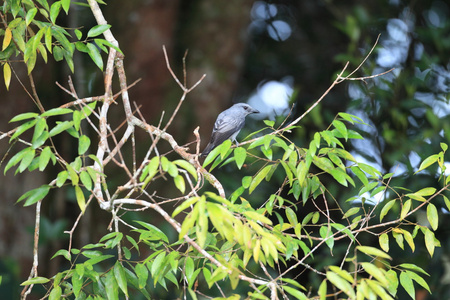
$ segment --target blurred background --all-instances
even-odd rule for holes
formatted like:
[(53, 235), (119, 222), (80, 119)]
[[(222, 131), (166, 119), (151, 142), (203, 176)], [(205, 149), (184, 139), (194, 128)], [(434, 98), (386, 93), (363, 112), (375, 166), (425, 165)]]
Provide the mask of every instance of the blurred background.
[[(131, 98), (148, 122), (154, 125), (168, 120), (182, 93), (168, 72), (162, 50), (163, 44), (167, 48), (172, 67), (182, 79), (182, 60), (186, 53), (187, 77), (188, 85), (193, 85), (204, 73), (207, 77), (187, 98), (169, 131), (181, 145), (194, 140), (193, 130), (199, 125), (203, 148), (207, 143), (217, 114), (237, 102), (248, 102), (262, 113), (248, 118), (247, 125), (237, 139), (242, 140), (247, 134), (264, 126), (262, 119), (282, 120), (299, 116), (325, 92), (348, 60), (350, 71), (358, 66), (380, 36), (377, 48), (354, 77), (372, 75), (396, 68), (386, 75), (364, 81), (348, 81), (337, 86), (301, 123), (301, 128), (291, 133), (290, 138), (300, 146), (307, 146), (314, 132), (326, 129), (338, 112), (348, 112), (361, 117), (369, 126), (354, 127), (367, 139), (346, 145), (358, 160), (375, 165), (384, 173), (395, 172), (391, 185), (416, 190), (426, 186), (442, 187), (437, 168), (411, 177), (425, 157), (440, 151), (439, 142), (449, 143), (450, 41), (450, 3), (438, 0), (381, 0), (365, 1), (347, 0), (261, 1), (239, 0), (130, 0), (126, 1), (108, 1), (102, 9), (124, 54), (128, 82), (141, 81), (129, 91)], [(34, 227), (34, 208), (13, 204), (25, 191), (50, 181), (56, 174), (25, 173), (16, 175), (10, 170), (0, 181), (0, 273), (3, 277), (0, 294), (14, 300), (20, 292), (19, 284), (28, 276), (32, 262), (32, 238)], [(86, 53), (75, 53), (75, 74), (71, 74), (64, 62), (39, 62), (33, 73), (41, 100), (46, 110), (73, 100), (55, 85), (56, 81), (67, 87), (67, 77), (72, 76), (79, 98), (102, 94), (103, 76)], [(68, 246), (68, 235), (62, 232), (70, 229), (79, 212), (73, 192), (69, 189), (60, 189), (43, 202), (39, 271), (42, 276), (51, 276), (60, 269), (61, 258), (50, 259), (57, 250)], [(431, 261), (423, 243), (418, 241), (414, 254), (407, 245), (402, 249), (391, 243), (392, 254), (399, 263), (407, 260), (420, 266), (432, 275), (427, 279), (434, 294), (429, 295), (417, 286), (417, 299), (450, 299), (450, 217), (442, 198), (436, 204), (440, 210), (440, 226), (436, 233), (442, 247), (437, 249)], [(15, 125), (6, 123), (16, 114), (37, 110), (17, 80), (13, 79), (8, 93), (1, 87), (0, 129), (5, 132)], [(109, 214), (91, 206), (76, 231), (74, 246), (95, 242), (105, 234), (110, 220)], [(80, 27), (86, 33), (95, 23), (88, 8), (73, 4), (67, 18), (58, 20), (67, 27)], [(234, 169), (225, 168), (215, 170), (230, 195), (241, 184)], [(330, 181), (328, 188), (335, 198), (344, 202), (356, 193)], [(275, 179), (273, 185), (265, 184), (250, 197), (261, 203), (280, 185)], [(69, 159), (77, 155), (70, 136), (56, 141), (63, 149), (61, 154)], [(129, 213), (126, 218), (149, 220), (163, 229), (169, 227), (146, 210), (146, 213)], [(141, 133), (137, 141), (138, 148), (145, 152), (150, 144), (147, 134)], [(3, 139), (0, 144), (2, 156), (9, 151), (17, 151), (19, 145), (10, 145)], [(26, 69), (16, 64), (15, 71), (26, 83)], [(158, 192), (170, 198), (172, 188), (160, 185)], [(390, 197), (384, 194), (356, 201), (376, 201)], [(323, 265), (333, 264), (333, 257), (323, 253)], [(120, 116), (120, 105), (110, 112)], [(112, 185), (121, 179), (109, 178)], [(306, 273), (300, 279), (314, 278)], [(402, 293), (398, 299), (408, 299)]]

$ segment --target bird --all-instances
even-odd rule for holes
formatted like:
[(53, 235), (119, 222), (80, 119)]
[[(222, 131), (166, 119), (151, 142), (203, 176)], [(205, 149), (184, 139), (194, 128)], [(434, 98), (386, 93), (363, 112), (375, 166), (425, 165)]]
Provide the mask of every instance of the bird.
[(210, 141), (203, 151), (200, 156), (207, 156), (213, 149), (221, 144), (226, 140), (229, 139), (236, 142), (237, 146), (238, 144), (236, 137), (245, 124), (245, 119), (247, 115), (255, 113), (259, 113), (259, 111), (253, 108), (249, 105), (244, 103), (238, 103), (224, 111), (219, 114), (215, 122), (212, 132), (211, 136)]

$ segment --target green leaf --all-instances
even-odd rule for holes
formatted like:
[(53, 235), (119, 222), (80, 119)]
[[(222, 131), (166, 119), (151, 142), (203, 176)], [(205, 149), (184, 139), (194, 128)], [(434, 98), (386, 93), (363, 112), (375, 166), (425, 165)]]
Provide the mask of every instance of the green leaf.
[(417, 265), (406, 263), (404, 263), (399, 265), (399, 267), (400, 267), (411, 270), (413, 271), (422, 273), (428, 276), (431, 276), (425, 270), (420, 267), (416, 266)]
[(354, 187), (354, 183), (353, 181), (346, 172), (339, 168), (335, 168), (333, 169), (327, 170), (328, 173), (332, 175), (335, 180), (342, 185), (346, 187), (348, 186), (347, 181), (349, 181)]
[(92, 180), (88, 172), (86, 171), (81, 171), (79, 177), (80, 179), (85, 188), (90, 191), (92, 190), (92, 186), (93, 186)]
[(387, 259), (392, 259), (388, 254), (376, 248), (368, 246), (357, 246), (356, 249), (359, 250), (359, 251), (371, 256), (379, 257)]
[[(122, 54), (123, 54), (122, 50), (115, 45), (104, 39), (95, 39), (95, 42), (103, 47), (102, 49), (104, 48), (103, 45), (105, 45), (111, 48), (112, 48), (118, 52)], [(109, 52), (107, 51), (105, 50), (105, 52)]]
[(425, 196), (429, 196), (433, 194), (437, 190), (434, 188), (428, 187), (414, 193), (412, 193), (406, 194), (406, 196), (418, 201), (419, 201), (423, 202), (427, 200), (423, 197)]
[(431, 257), (433, 256), (435, 247), (435, 236), (433, 232), (427, 228), (425, 228), (425, 244), (428, 251)]
[(148, 270), (146, 266), (143, 264), (137, 264), (135, 267), (135, 271), (139, 281), (139, 288), (142, 289), (147, 285), (148, 274)]
[(372, 276), (386, 288), (389, 286), (389, 282), (387, 279), (385, 274), (382, 269), (381, 269), (370, 263), (366, 262), (362, 262), (361, 265), (368, 274)]
[(73, 112), (73, 124), (76, 131), (79, 131), (81, 122), (83, 116), (81, 112), (77, 110), (76, 110), (74, 111)]
[(103, 71), (103, 61), (100, 53), (97, 47), (97, 46), (92, 43), (88, 43), (87, 46), (89, 55), (98, 68)]
[(356, 299), (356, 295), (350, 283), (335, 273), (330, 271), (327, 271), (326, 276), (328, 280), (340, 290), (344, 292), (346, 294), (352, 299)]
[(84, 194), (80, 186), (76, 185), (75, 186), (75, 191), (77, 202), (79, 207), (82, 212), (83, 213), (84, 213), (86, 206), (86, 202)]
[(438, 212), (435, 205), (431, 203), (429, 203), (427, 207), (427, 218), (433, 230), (437, 230), (438, 226), (438, 220), (439, 222), (438, 216)]
[(395, 199), (390, 201), (386, 204), (385, 204), (381, 211), (380, 216), (380, 223), (384, 217), (389, 211), (393, 206), (397, 200), (396, 201)]
[(52, 52), (52, 35), (51, 26), (48, 26), (45, 33), (45, 45), (47, 49), (51, 54)]
[[(72, 277), (72, 282), (73, 292), (75, 296), (75, 297), (79, 297), (81, 289), (83, 285), (83, 279), (82, 275), (74, 274)], [(82, 266), (84, 265), (78, 264), (77, 263), (77, 268), (78, 266)], [(83, 270), (84, 272), (84, 267)]]
[(339, 267), (331, 265), (332, 266), (329, 266), (330, 271), (334, 272), (335, 273), (349, 282), (352, 283), (354, 279), (353, 277), (348, 271), (340, 269)]
[(373, 291), (383, 300), (394, 300), (379, 283), (376, 281), (368, 279), (367, 281), (366, 279), (367, 284), (370, 288)]
[(68, 129), (73, 127), (73, 121), (65, 121), (61, 122), (57, 122), (57, 125), (50, 130), (49, 135), (51, 137), (56, 135)]
[(266, 217), (262, 215), (257, 212), (253, 211), (244, 211), (243, 214), (247, 217), (256, 221), (257, 221), (261, 222), (265, 224), (272, 225), (272, 221)]
[(128, 297), (127, 282), (127, 281), (124, 269), (122, 265), (119, 261), (116, 261), (115, 265), (114, 266), (114, 275), (119, 287), (126, 296)]
[(62, 7), (67, 15), (69, 10), (70, 6), (70, 2), (72, 1), (68, 0), (61, 0)]
[(33, 118), (35, 118), (39, 115), (37, 113), (33, 113), (29, 112), (30, 113), (23, 113), (16, 116), (12, 118), (9, 122), (9, 123), (14, 122), (20, 121)]
[(79, 142), (78, 147), (78, 153), (79, 155), (83, 155), (89, 148), (91, 142), (89, 138), (85, 135), (81, 135), (78, 142)]
[(42, 114), (41, 113), (41, 117), (45, 117), (61, 115), (73, 113), (73, 111), (72, 109), (64, 108), (55, 108), (47, 111)]
[(24, 149), (15, 154), (9, 161), (5, 168), (4, 173), (4, 174), (12, 167), (19, 163), (28, 152), (32, 150), (30, 147), (28, 147)]
[(160, 160), (159, 156), (154, 156), (149, 162), (147, 166), (144, 169), (139, 179), (141, 182), (143, 181), (142, 189), (144, 189), (157, 173), (160, 164)]
[(264, 123), (269, 127), (273, 127), (275, 123), (275, 121), (271, 120), (263, 120)]
[(46, 283), (50, 281), (48, 278), (42, 277), (34, 277), (34, 278), (27, 280), (21, 283), (21, 286), (24, 286), (34, 284), (42, 284)]
[(342, 218), (342, 219), (349, 218), (349, 217), (354, 215), (358, 213), (360, 211), (360, 207), (353, 207), (351, 208), (346, 212)]
[(428, 285), (424, 279), (417, 274), (413, 272), (409, 271), (406, 271), (410, 278), (415, 281), (424, 288), (431, 294), (431, 291)]
[(293, 227), (297, 225), (298, 223), (298, 221), (296, 213), (289, 207), (287, 207), (285, 211), (288, 221)]
[(283, 286), (283, 289), (288, 293), (295, 297), (296, 299), (307, 300), (308, 298), (305, 294), (298, 290), (288, 286)]
[(302, 160), (300, 162), (297, 167), (297, 174), (298, 182), (301, 187), (303, 187), (305, 183), (309, 170), (309, 166)]
[(174, 164), (184, 169), (191, 174), (194, 179), (197, 180), (197, 173), (196, 169), (192, 164), (185, 160), (180, 159), (172, 162)]
[(141, 221), (136, 221), (137, 223), (146, 228), (149, 234), (150, 235), (146, 238), (149, 240), (154, 240), (158, 241), (161, 240), (167, 243), (168, 243), (168, 239), (166, 235), (157, 227), (151, 224), (146, 223)]
[(319, 300), (326, 300), (327, 292), (327, 282), (325, 278), (320, 285), (318, 290)]
[(59, 172), (57, 176), (56, 185), (57, 187), (61, 187), (65, 182), (67, 179), (69, 175), (67, 171), (65, 170), (60, 172)]
[(402, 220), (406, 217), (410, 210), (412, 204), (412, 200), (410, 199), (406, 201), (403, 205), (400, 215), (400, 220)]
[(327, 172), (328, 172), (333, 169), (334, 169), (334, 165), (333, 164), (328, 158), (324, 157), (320, 157), (314, 156), (313, 161), (314, 164), (321, 169)]
[(174, 217), (179, 214), (179, 213), (197, 202), (200, 198), (201, 197), (191, 197), (185, 201), (174, 210), (172, 214), (172, 217)]
[[(152, 277), (156, 277), (155, 276), (163, 271), (161, 268), (164, 262), (166, 254), (163, 250), (162, 252), (157, 255), (153, 262), (151, 266), (151, 270), (150, 270)], [(156, 285), (156, 282), (155, 283)]]
[(118, 288), (119, 290), (118, 284), (112, 271), (106, 273), (105, 280), (105, 290), (107, 297), (108, 300), (119, 300), (119, 293)]
[(352, 166), (351, 169), (352, 171), (364, 185), (367, 185), (369, 182), (365, 173), (357, 166)]
[(241, 168), (245, 161), (247, 154), (245, 149), (241, 147), (238, 147), (234, 149), (234, 156), (236, 164), (238, 168), (238, 169), (242, 169)]
[(381, 247), (383, 251), (388, 252), (389, 250), (389, 237), (387, 233), (384, 233), (379, 236), (379, 241), (380, 247)]
[(71, 255), (69, 251), (65, 249), (61, 249), (57, 251), (51, 258), (52, 259), (58, 256), (62, 256), (67, 260), (70, 262), (71, 260)]
[(266, 176), (270, 171), (272, 166), (270, 165), (268, 165), (263, 168), (263, 169), (259, 171), (255, 177), (253, 179), (249, 187), (249, 193), (251, 194), (255, 189), (261, 182)]
[(32, 145), (33, 149), (36, 149), (43, 145), (48, 138), (49, 136), (49, 132), (46, 130), (42, 132), (42, 133), (37, 139), (33, 140)]
[(334, 120), (332, 123), (335, 128), (340, 132), (345, 140), (349, 139), (348, 138), (348, 132), (346, 127), (344, 123), (338, 120)]
[(174, 177), (174, 181), (175, 185), (179, 191), (183, 194), (184, 194), (186, 188), (185, 181), (182, 175), (176, 175), (178, 176)]
[(46, 185), (42, 185), (41, 187), (31, 190), (22, 195), (17, 201), (17, 203), (25, 199), (27, 199), (24, 205), (25, 206), (29, 206), (43, 199), (48, 193), (50, 189), (50, 186)]
[(386, 272), (386, 276), (389, 283), (389, 285), (388, 290), (390, 294), (394, 296), (397, 294), (398, 284), (399, 283), (398, 280), (397, 273), (393, 270), (391, 269)]
[(439, 156), (437, 153), (426, 158), (420, 165), (418, 171), (415, 172), (417, 173), (427, 168), (431, 165), (438, 161), (439, 157)]
[(333, 249), (334, 245), (334, 242), (333, 233), (330, 227), (329, 227), (325, 225), (320, 227), (320, 235), (330, 249)]
[(185, 261), (184, 270), (184, 272), (186, 276), (186, 278), (191, 278), (194, 272), (194, 262), (192, 258), (191, 257), (187, 257)]
[[(81, 40), (82, 36), (82, 32), (80, 30), (76, 29), (75, 28), (74, 32), (78, 40)], [(77, 41), (76, 45), (78, 43)]]
[(37, 119), (33, 119), (19, 126), (11, 137), (10, 140), (10, 142), (19, 136), (27, 130), (34, 126), (37, 122)]
[(413, 253), (416, 248), (415, 244), (414, 243), (414, 239), (409, 231), (402, 229), (403, 234), (403, 238), (404, 236), (406, 242), (408, 243), (409, 247), (411, 247), (411, 250)]
[(79, 179), (78, 175), (75, 169), (74, 169), (72, 165), (68, 164), (67, 163), (66, 167), (70, 178), (72, 182), (73, 187), (74, 186), (78, 185)]
[(231, 140), (226, 140), (220, 145), (213, 149), (207, 156), (203, 164), (203, 167), (205, 167), (215, 160), (215, 158), (220, 154), (222, 160), (223, 160), (230, 149), (232, 144)]
[(97, 25), (91, 28), (88, 32), (87, 36), (90, 37), (95, 37), (101, 34), (110, 28), (111, 28), (111, 25), (107, 24), (102, 24), (104, 25)]
[(51, 148), (47, 146), (42, 151), (39, 157), (39, 171), (43, 171), (46, 167), (49, 161), (52, 154), (51, 149)]
[(354, 124), (355, 122), (361, 124), (365, 124), (361, 118), (352, 114), (341, 112), (337, 114), (348, 122)]
[(400, 275), (400, 283), (412, 299), (415, 299), (415, 291), (414, 287), (413, 282), (408, 273), (404, 272), (401, 272)]
[(50, 18), (52, 23), (54, 24), (56, 23), (56, 19), (58, 16), (61, 9), (61, 1), (56, 1), (51, 5), (50, 12)]

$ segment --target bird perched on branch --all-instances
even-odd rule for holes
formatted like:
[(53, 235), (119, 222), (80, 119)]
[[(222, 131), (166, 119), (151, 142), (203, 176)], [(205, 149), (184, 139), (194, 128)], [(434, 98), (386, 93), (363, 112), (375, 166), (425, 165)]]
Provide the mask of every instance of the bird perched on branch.
[(229, 139), (236, 142), (237, 145), (236, 137), (245, 124), (245, 119), (247, 115), (254, 113), (259, 113), (259, 111), (253, 108), (249, 105), (244, 103), (239, 103), (234, 105), (228, 109), (220, 113), (218, 116), (213, 129), (210, 141), (206, 147), (201, 154), (201, 156), (206, 156), (216, 147), (226, 140)]

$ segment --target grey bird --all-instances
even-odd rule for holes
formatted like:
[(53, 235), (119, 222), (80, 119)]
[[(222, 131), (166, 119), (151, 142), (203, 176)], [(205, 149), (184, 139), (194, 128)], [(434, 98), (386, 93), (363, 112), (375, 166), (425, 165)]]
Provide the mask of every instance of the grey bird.
[(206, 147), (201, 154), (201, 156), (205, 156), (209, 154), (212, 150), (226, 140), (229, 139), (236, 142), (237, 145), (236, 137), (245, 124), (245, 119), (247, 115), (254, 113), (259, 113), (259, 111), (253, 108), (249, 105), (244, 103), (239, 103), (234, 105), (228, 109), (220, 113), (217, 118), (212, 132), (210, 141)]

